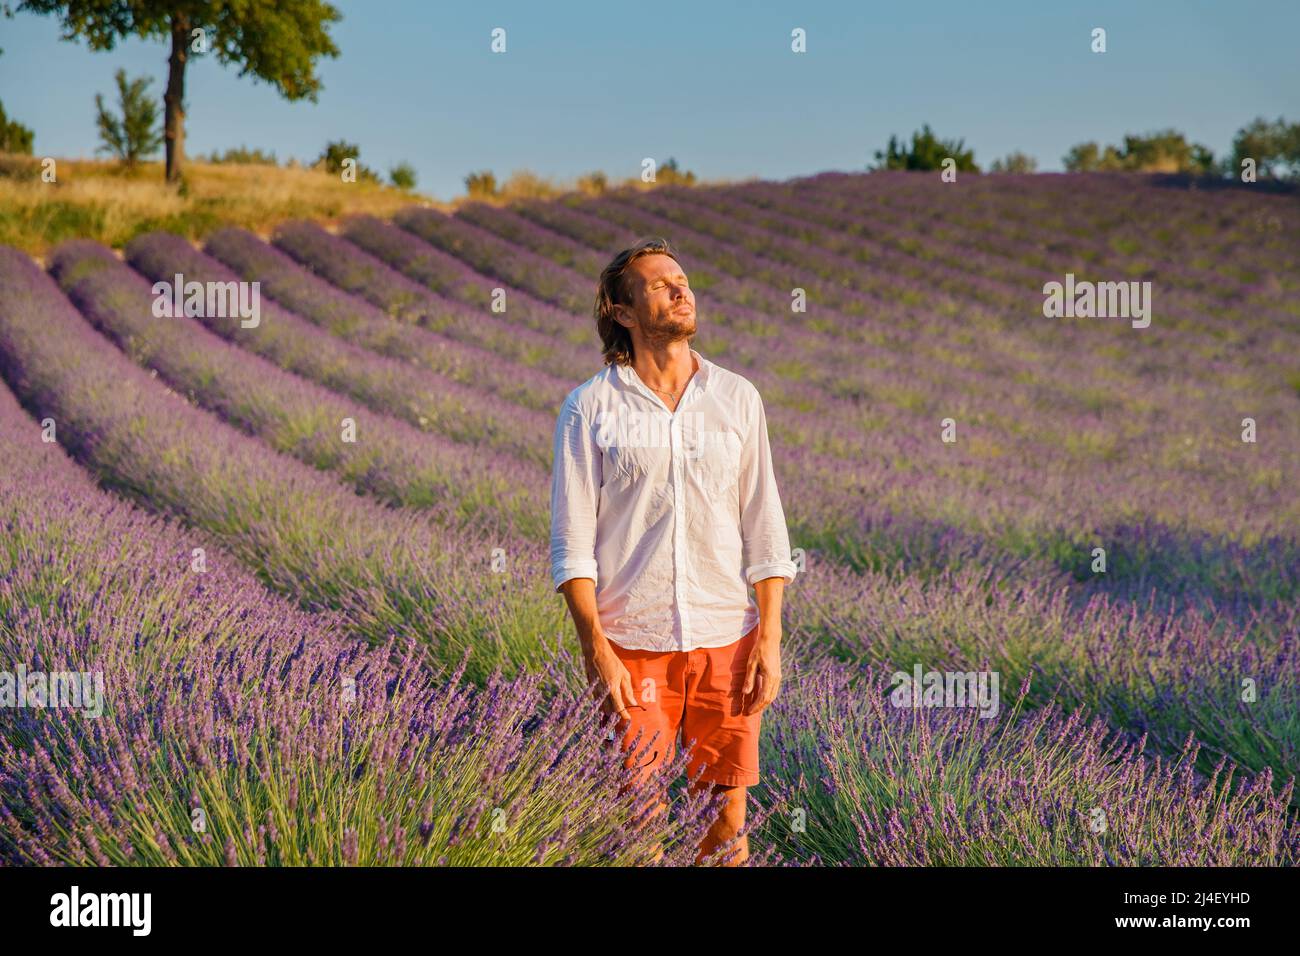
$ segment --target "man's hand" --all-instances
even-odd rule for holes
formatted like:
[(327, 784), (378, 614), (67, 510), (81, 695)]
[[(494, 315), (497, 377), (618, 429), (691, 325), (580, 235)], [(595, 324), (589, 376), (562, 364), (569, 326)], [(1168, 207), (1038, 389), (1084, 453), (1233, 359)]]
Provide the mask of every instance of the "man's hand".
[(630, 720), (629, 708), (641, 706), (636, 702), (630, 674), (621, 659), (607, 645), (599, 647), (590, 657), (583, 655), (588, 681), (597, 681), (594, 691), (604, 695), (601, 706), (605, 713), (617, 713), (622, 720)]
[(560, 585), (573, 618), (581, 647), (588, 681), (596, 682), (592, 692), (602, 694), (601, 708), (606, 714), (616, 713), (624, 720), (629, 719), (628, 709), (639, 706), (635, 701), (631, 678), (624, 664), (613, 650), (600, 625), (597, 611), (594, 579), (576, 576)]
[(779, 617), (773, 621), (765, 620), (760, 622), (755, 640), (747, 661), (746, 678), (743, 690), (745, 705), (742, 712), (747, 715), (759, 713), (776, 699), (781, 679), (780, 648), (781, 626)]

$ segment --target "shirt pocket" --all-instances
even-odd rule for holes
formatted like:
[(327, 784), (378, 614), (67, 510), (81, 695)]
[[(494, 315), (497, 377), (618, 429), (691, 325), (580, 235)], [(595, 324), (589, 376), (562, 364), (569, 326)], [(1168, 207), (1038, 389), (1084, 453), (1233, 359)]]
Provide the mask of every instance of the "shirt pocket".
[(741, 448), (739, 436), (730, 431), (709, 432), (699, 446), (699, 453), (693, 464), (699, 471), (700, 484), (710, 495), (719, 497), (719, 504), (728, 497), (736, 498), (738, 494), (738, 482)]

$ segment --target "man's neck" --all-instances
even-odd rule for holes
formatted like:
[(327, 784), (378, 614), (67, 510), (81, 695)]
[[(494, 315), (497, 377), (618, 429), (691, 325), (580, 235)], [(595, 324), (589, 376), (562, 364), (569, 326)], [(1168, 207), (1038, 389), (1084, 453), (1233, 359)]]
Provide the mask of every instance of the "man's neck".
[(636, 349), (632, 365), (638, 376), (645, 385), (653, 390), (667, 392), (679, 395), (698, 368), (688, 342), (678, 341), (655, 350)]

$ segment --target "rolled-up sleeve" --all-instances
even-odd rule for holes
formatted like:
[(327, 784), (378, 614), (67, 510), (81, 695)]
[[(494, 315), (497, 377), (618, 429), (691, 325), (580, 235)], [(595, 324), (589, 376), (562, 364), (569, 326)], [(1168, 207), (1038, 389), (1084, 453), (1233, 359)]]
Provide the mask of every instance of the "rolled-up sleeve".
[(746, 582), (751, 585), (763, 579), (780, 575), (790, 584), (798, 571), (792, 559), (787, 527), (773, 468), (764, 405), (757, 389), (751, 389), (747, 432), (741, 454), (739, 477), (740, 505), (744, 573)]
[(569, 394), (561, 408), (554, 435), (551, 498), (551, 570), (556, 592), (569, 579), (585, 576), (597, 581), (597, 561), (595, 555), (596, 525), (601, 479), (601, 454), (585, 418), (577, 404), (575, 394)]

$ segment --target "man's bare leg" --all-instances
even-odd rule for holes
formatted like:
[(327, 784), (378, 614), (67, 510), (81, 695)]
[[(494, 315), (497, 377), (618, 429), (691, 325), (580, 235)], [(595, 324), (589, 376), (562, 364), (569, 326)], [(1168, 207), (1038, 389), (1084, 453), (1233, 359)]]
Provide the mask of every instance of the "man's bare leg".
[[(644, 814), (642, 825), (649, 825), (662, 815), (668, 808), (668, 804), (662, 800), (652, 796), (647, 802), (638, 808), (638, 815)], [(662, 861), (664, 852), (662, 842), (655, 852), (652, 863), (658, 863)], [(630, 786), (620, 787), (619, 795), (623, 796), (630, 792)]]
[[(658, 820), (668, 808), (668, 804), (664, 803), (660, 799), (655, 805), (653, 810), (646, 814), (646, 820), (645, 825)], [(653, 862), (658, 862), (663, 861), (663, 845), (661, 842), (655, 849)]]
[[(727, 794), (727, 803), (701, 843), (695, 861), (696, 865), (723, 844), (737, 836), (745, 823), (747, 799), (747, 787), (743, 785), (729, 786), (714, 783), (713, 794), (723, 793)], [(728, 866), (742, 865), (749, 857), (748, 834), (741, 837)], [(708, 785), (708, 781), (697, 781), (696, 789)]]

